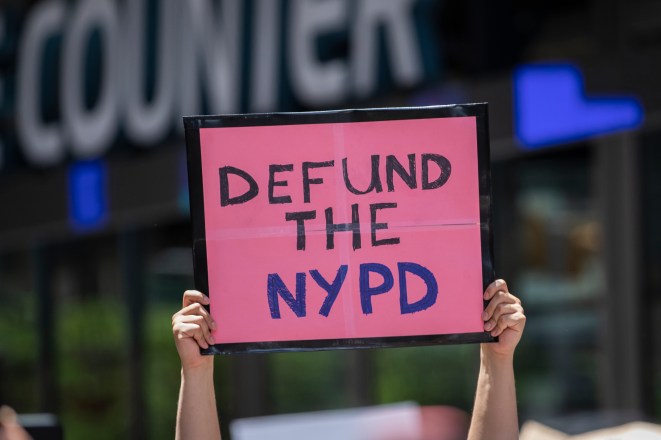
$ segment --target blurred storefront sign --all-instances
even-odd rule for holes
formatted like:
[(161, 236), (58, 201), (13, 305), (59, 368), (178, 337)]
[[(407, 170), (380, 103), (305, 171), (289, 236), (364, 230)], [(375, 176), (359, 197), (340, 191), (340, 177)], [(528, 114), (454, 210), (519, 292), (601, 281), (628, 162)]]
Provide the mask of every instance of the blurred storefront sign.
[(15, 96), (11, 99), (15, 106), (15, 126), (20, 154), (30, 166), (48, 166), (60, 164), (69, 156), (79, 159), (97, 158), (107, 153), (118, 139), (140, 147), (154, 147), (181, 127), (181, 116), (204, 113), (222, 114), (304, 108), (326, 108), (370, 97), (388, 80), (394, 88), (415, 86), (431, 75), (423, 56), (423, 46), (435, 43), (422, 38), (425, 25), (414, 11), (426, 1), (414, 0), (371, 1), (323, 1), (225, 0), (218, 2), (207, 0), (134, 0), (127, 2), (104, 0), (70, 2), (51, 0), (39, 2), (28, 10), (14, 40), (18, 41), (14, 71), (8, 74), (16, 78)]
[(571, 64), (541, 63), (520, 66), (513, 75), (516, 135), (524, 148), (533, 149), (564, 143), (579, 141), (596, 135), (600, 135), (637, 128), (643, 122), (644, 112), (638, 99), (624, 95), (610, 95), (590, 96), (585, 93), (582, 74), (577, 66)]

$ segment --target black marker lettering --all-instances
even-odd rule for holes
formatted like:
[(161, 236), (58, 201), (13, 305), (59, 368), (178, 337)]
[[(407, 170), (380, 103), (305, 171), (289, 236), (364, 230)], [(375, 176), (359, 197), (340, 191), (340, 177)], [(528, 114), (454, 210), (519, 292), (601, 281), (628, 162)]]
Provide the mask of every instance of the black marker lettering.
[(303, 212), (290, 212), (285, 214), (286, 221), (290, 221), (295, 220), (297, 224), (297, 250), (305, 250), (306, 242), (305, 230), (304, 221), (314, 219), (316, 218), (316, 211), (305, 211)]
[[(220, 197), (221, 207), (244, 203), (256, 197), (259, 191), (257, 183), (248, 173), (238, 168), (230, 166), (219, 168), (220, 182)], [(233, 174), (241, 178), (248, 183), (250, 189), (240, 196), (230, 197), (229, 194), (229, 181), (228, 174)]]
[(357, 190), (351, 183), (349, 179), (348, 173), (347, 158), (342, 159), (343, 176), (346, 188), (352, 193), (357, 195), (361, 195), (366, 194), (374, 190), (378, 193), (382, 191), (382, 187), (380, 179), (379, 171), (379, 167), (380, 155), (371, 155), (371, 181), (369, 186), (366, 190), (362, 191)]
[[(425, 190), (438, 188), (444, 185), (448, 180), (451, 173), (451, 164), (448, 159), (443, 156), (435, 154), (422, 154), (422, 189)], [(441, 172), (440, 176), (434, 182), (429, 182), (429, 175), (428, 165), (429, 161), (435, 162), (438, 166)]]
[(303, 162), (302, 166), (303, 182), (304, 199), (304, 203), (310, 203), (310, 184), (320, 184), (324, 182), (322, 178), (309, 179), (309, 169), (311, 168), (334, 167), (334, 161), (327, 161), (325, 162)]
[(288, 182), (286, 180), (282, 181), (275, 181), (275, 173), (280, 172), (293, 170), (293, 164), (279, 165), (273, 164), (269, 166), (268, 200), (270, 204), (282, 204), (291, 203), (291, 198), (289, 195), (281, 196), (274, 196), (274, 186), (288, 186)]
[(354, 250), (359, 249), (361, 245), (360, 226), (359, 221), (358, 204), (352, 204), (352, 223), (333, 224), (333, 211), (330, 207), (325, 210), (326, 223), (327, 249), (334, 249), (334, 232), (353, 231), (353, 240), (352, 244)]
[(400, 237), (377, 240), (376, 237), (376, 230), (388, 229), (388, 223), (377, 223), (376, 216), (377, 218), (377, 211), (383, 209), (397, 208), (397, 203), (378, 203), (376, 204), (370, 204), (371, 230), (371, 238), (372, 246), (391, 245), (400, 244)]
[(408, 154), (409, 169), (408, 173), (394, 155), (390, 155), (386, 157), (386, 177), (388, 192), (394, 192), (393, 172), (396, 172), (407, 186), (412, 189), (417, 188), (415, 154)]

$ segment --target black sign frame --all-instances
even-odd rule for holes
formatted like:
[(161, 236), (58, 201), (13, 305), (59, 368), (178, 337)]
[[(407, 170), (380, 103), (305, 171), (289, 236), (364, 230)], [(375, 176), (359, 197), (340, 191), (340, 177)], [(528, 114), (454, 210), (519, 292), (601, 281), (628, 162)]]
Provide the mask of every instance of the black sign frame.
[[(194, 285), (196, 290), (208, 293), (208, 276), (200, 138), (199, 129), (206, 128), (262, 126), (360, 122), (436, 118), (446, 118), (472, 116), (476, 118), (479, 189), (479, 201), (481, 240), (483, 291), (495, 278), (493, 246), (491, 174), (487, 103), (476, 103), (421, 107), (353, 109), (310, 112), (293, 112), (195, 116), (183, 117), (187, 151), (188, 175), (192, 229), (192, 248), (194, 267)], [(470, 333), (368, 338), (279, 341), (216, 344), (200, 351), (205, 355), (222, 354), (311, 351), (323, 350), (375, 348), (494, 342), (499, 339), (486, 332)]]

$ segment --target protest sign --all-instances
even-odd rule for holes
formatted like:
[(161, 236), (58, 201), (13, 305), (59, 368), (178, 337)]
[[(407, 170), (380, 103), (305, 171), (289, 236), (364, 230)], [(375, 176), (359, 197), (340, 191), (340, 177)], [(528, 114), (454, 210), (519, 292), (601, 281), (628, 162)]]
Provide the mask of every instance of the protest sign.
[(483, 290), (494, 278), (491, 244), (489, 162), (486, 103), (434, 107), (185, 117), (196, 289), (210, 295), (210, 311), (218, 326), (212, 335), (217, 343), (207, 353), (303, 350), (489, 341), (494, 339), (482, 329)]

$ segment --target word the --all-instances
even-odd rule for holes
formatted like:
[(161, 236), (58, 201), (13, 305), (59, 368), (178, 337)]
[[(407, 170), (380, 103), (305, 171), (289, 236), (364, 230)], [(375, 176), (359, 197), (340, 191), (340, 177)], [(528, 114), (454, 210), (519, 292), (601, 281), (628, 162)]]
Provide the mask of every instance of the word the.
[[(350, 223), (334, 223), (333, 218), (333, 208), (330, 207), (325, 209), (326, 231), (326, 250), (334, 249), (334, 234), (337, 232), (352, 232), (352, 246), (354, 250), (361, 248), (361, 236), (359, 210), (359, 204), (351, 204), (352, 220)], [(388, 229), (388, 223), (377, 223), (377, 211), (397, 207), (397, 203), (376, 203), (370, 205), (370, 220), (371, 242), (373, 247), (384, 245), (390, 245), (399, 244), (400, 240), (398, 237), (379, 239), (376, 238), (376, 231), (381, 230)], [(297, 227), (297, 250), (306, 250), (306, 239), (305, 220), (314, 220), (316, 217), (316, 210), (311, 211), (291, 212), (284, 213), (286, 221), (296, 221)]]

